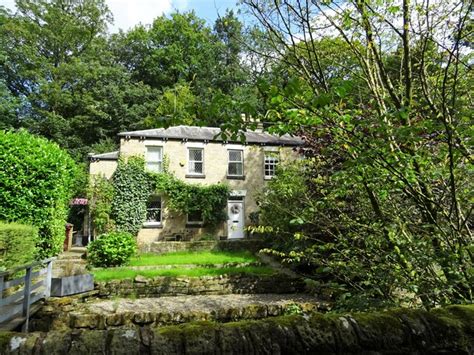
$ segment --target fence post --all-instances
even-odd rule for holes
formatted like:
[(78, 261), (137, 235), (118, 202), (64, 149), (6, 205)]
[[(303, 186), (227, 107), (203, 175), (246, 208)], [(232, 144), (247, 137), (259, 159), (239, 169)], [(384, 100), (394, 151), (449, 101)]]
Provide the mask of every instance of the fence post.
[(47, 270), (45, 282), (45, 288), (44, 297), (46, 298), (50, 297), (51, 289), (52, 270), (52, 260), (49, 260), (47, 264)]
[(24, 324), (23, 329), (24, 332), (28, 332), (29, 321), (30, 305), (30, 298), (31, 282), (31, 278), (32, 268), (31, 266), (26, 268), (25, 281), (24, 291), (23, 306), (23, 315), (26, 319)]

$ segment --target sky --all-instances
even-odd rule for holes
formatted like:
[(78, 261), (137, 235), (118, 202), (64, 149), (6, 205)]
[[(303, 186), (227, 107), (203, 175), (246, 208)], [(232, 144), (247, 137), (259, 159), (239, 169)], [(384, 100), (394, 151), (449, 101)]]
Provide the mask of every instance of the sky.
[[(109, 30), (112, 32), (116, 32), (120, 29), (126, 30), (140, 23), (145, 24), (149, 24), (157, 17), (163, 14), (168, 14), (175, 10), (184, 11), (194, 10), (198, 17), (205, 19), (211, 25), (213, 24), (218, 15), (223, 15), (227, 8), (235, 8), (237, 0), (105, 0), (113, 14), (114, 18), (114, 24)], [(14, 0), (0, 0), (0, 4), (12, 10), (15, 10)]]

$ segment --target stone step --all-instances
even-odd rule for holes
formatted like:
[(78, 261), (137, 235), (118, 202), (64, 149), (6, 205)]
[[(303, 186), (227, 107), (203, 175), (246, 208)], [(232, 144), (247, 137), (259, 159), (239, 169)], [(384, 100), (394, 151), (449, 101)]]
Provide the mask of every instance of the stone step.
[(70, 305), (61, 300), (50, 300), (36, 316), (36, 320), (41, 319), (47, 319), (49, 326), (33, 320), (30, 324), (34, 325), (37, 330), (46, 331), (54, 329), (63, 329), (68, 327), (74, 329), (86, 328), (91, 329), (110, 329), (118, 327), (141, 325), (155, 327), (199, 321), (229, 322), (242, 320), (259, 319), (287, 314), (305, 314), (316, 311), (327, 310), (328, 304), (308, 295), (266, 294), (256, 295), (242, 294), (240, 295), (163, 297), (159, 298), (101, 300), (83, 304)]

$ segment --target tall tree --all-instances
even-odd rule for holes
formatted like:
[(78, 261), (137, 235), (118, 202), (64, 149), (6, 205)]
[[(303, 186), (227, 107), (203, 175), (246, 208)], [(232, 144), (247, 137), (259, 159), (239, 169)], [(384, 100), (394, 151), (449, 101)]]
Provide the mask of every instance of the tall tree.
[[(307, 140), (311, 150), (305, 152), (321, 163), (308, 181), (312, 189), (321, 189), (317, 195), (321, 202), (311, 207), (321, 219), (328, 215), (321, 208), (335, 210), (333, 226), (345, 226), (335, 230), (328, 224), (324, 231), (335, 237), (330, 254), (335, 260), (329, 267), (334, 276), (344, 279), (356, 291), (372, 289), (377, 279), (382, 285), (383, 269), (396, 271), (386, 274), (382, 295), (391, 298), (401, 289), (413, 292), (428, 307), (438, 303), (472, 299), (473, 262), (472, 207), (468, 199), (473, 187), (468, 178), (468, 168), (472, 163), (472, 133), (469, 129), (472, 101), (469, 83), (472, 79), (472, 55), (470, 22), (473, 2), (454, 1), (434, 3), (413, 0), (393, 1), (314, 1), (296, 0), (281, 2), (258, 0), (242, 1), (258, 21), (267, 41), (272, 46), (271, 56), (288, 68), (287, 72), (305, 84), (286, 86), (285, 90), (275, 90), (272, 100), (274, 116), (268, 116), (274, 131), (299, 133)], [(342, 43), (330, 50), (334, 53), (343, 49), (352, 58), (349, 62), (338, 55), (329, 61), (327, 43)], [(307, 252), (323, 262), (331, 259), (315, 252), (323, 243), (317, 238)], [(359, 264), (364, 266), (356, 276), (342, 266), (349, 264), (354, 271)], [(356, 203), (358, 210), (351, 208)]]

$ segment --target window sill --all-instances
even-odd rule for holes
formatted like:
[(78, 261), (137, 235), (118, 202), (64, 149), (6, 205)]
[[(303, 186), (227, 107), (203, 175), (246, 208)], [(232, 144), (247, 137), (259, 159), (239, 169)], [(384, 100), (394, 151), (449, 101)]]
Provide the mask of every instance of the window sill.
[(185, 178), (191, 178), (204, 179), (206, 176), (203, 174), (187, 174), (186, 173)]
[(227, 175), (227, 179), (230, 180), (245, 180), (245, 175), (241, 176), (229, 175)]
[(142, 225), (143, 230), (144, 229), (161, 229), (163, 228), (163, 224), (161, 223), (146, 223)]
[(189, 223), (190, 222), (186, 223), (186, 228), (201, 228), (205, 225), (204, 224), (203, 222)]
[(275, 177), (273, 176), (266, 176), (265, 175), (264, 180), (268, 181), (273, 179)]

